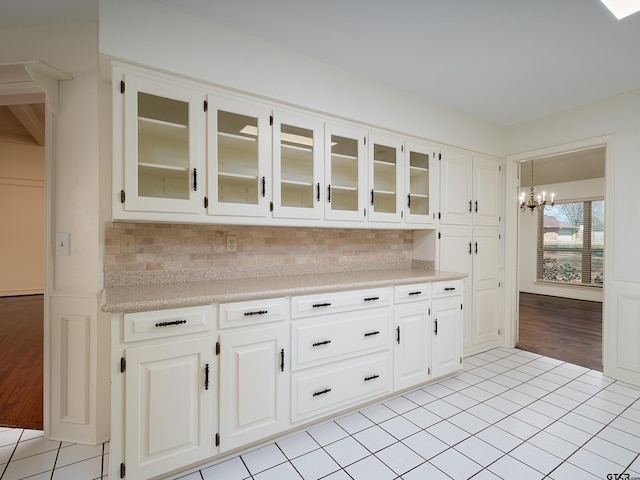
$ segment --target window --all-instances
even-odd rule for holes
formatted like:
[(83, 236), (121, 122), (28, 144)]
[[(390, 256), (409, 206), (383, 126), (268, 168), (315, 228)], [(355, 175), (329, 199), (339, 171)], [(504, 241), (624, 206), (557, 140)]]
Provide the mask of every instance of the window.
[(565, 284), (602, 286), (604, 269), (604, 200), (591, 200), (576, 202), (557, 202), (553, 207), (545, 209), (544, 215), (538, 215), (538, 236), (537, 279), (542, 281), (557, 282)]

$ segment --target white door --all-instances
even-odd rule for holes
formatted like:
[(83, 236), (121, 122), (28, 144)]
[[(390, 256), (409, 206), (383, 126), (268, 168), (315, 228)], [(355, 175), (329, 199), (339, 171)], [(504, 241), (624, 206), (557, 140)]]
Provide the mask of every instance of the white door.
[(284, 111), (274, 111), (273, 116), (273, 216), (278, 218), (301, 219), (321, 219), (323, 211), (324, 188), (322, 179), (323, 169), (323, 124), (319, 119)]
[(325, 124), (325, 217), (330, 220), (345, 220), (359, 222), (363, 222), (365, 218), (367, 179), (366, 152), (366, 132), (357, 128), (334, 124)]
[(449, 298), (433, 300), (432, 305), (432, 317), (433, 321), (432, 342), (432, 379), (455, 372), (462, 368), (462, 302), (460, 297)]
[(260, 217), (266, 217), (269, 211), (269, 204), (271, 197), (271, 133), (269, 123), (270, 110), (265, 106), (255, 103), (246, 103), (224, 97), (208, 95), (208, 159), (209, 163), (208, 180), (208, 213), (212, 215), (226, 215)]
[(124, 184), (120, 198), (125, 210), (148, 212), (181, 213), (198, 213), (204, 209), (204, 196), (206, 177), (204, 170), (205, 160), (205, 118), (203, 93), (186, 87), (124, 74), (124, 143), (123, 147), (124, 163), (124, 179), (113, 178), (116, 184)]
[(473, 239), (473, 315), (472, 345), (478, 345), (498, 340), (499, 318), (498, 313), (500, 288), (499, 287), (499, 269), (498, 265), (499, 253), (499, 229), (483, 228), (474, 230)]
[(498, 226), (500, 217), (500, 199), (502, 188), (500, 181), (501, 175), (501, 167), (500, 160), (486, 157), (473, 157), (473, 193), (474, 197), (473, 206), (473, 221), (474, 225), (490, 226)]
[(391, 222), (397, 223), (402, 220), (403, 212), (402, 208), (403, 186), (403, 144), (400, 138), (372, 133), (369, 137), (369, 180), (368, 217), (370, 221)]
[(211, 337), (168, 342), (151, 346), (126, 349), (125, 394), (125, 464), (127, 478), (150, 478), (210, 457), (214, 452), (213, 430), (214, 426), (214, 395), (218, 395), (212, 359), (213, 346)]
[(220, 423), (220, 451), (226, 451), (281, 432), (288, 424), (289, 400), (289, 365), (288, 338), (286, 326), (282, 325), (223, 334), (220, 337)]
[(396, 306), (394, 316), (395, 337), (394, 342), (394, 391), (402, 390), (427, 381), (430, 377), (431, 350), (430, 313), (429, 303), (424, 302), (402, 306)]
[(473, 328), (472, 308), (473, 294), (473, 243), (472, 228), (468, 227), (442, 227), (439, 240), (439, 270), (464, 273), (468, 275), (463, 279), (464, 287), (464, 304), (468, 307), (463, 310), (463, 342), (465, 349), (471, 345)]
[(434, 224), (436, 219), (436, 213), (438, 209), (438, 187), (439, 177), (437, 171), (438, 162), (436, 158), (435, 146), (420, 142), (405, 142), (405, 206), (407, 223)]
[(448, 149), (442, 149), (440, 164), (440, 220), (441, 224), (460, 225), (471, 225), (473, 208), (472, 193), (472, 158), (469, 153)]

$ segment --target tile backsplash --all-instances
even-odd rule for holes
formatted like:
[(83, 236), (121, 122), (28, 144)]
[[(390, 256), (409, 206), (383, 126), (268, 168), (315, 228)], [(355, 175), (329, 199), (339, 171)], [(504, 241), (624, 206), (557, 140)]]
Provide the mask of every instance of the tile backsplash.
[[(138, 223), (108, 223), (105, 234), (104, 270), (106, 287), (214, 280), (229, 278), (258, 277), (293, 274), (332, 273), (346, 271), (380, 270), (411, 267), (413, 235), (411, 230), (344, 229), (279, 227), (200, 225)], [(134, 235), (135, 254), (120, 254), (120, 239), (121, 235)], [(237, 240), (237, 252), (226, 252), (227, 236), (235, 236)]]

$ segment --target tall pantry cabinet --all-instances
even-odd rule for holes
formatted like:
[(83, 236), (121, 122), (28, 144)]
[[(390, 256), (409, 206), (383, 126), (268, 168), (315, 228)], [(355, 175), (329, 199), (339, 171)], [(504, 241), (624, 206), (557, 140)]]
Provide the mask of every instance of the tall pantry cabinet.
[(440, 230), (438, 234), (439, 248), (439, 270), (467, 273), (468, 277), (464, 280), (464, 304), (469, 306), (464, 313), (464, 343), (465, 355), (473, 354), (500, 345), (502, 292), (502, 262), (501, 257), (502, 245), (501, 222), (503, 215), (501, 201), (502, 170), (500, 159), (477, 155), (456, 149), (442, 149), (440, 160)]

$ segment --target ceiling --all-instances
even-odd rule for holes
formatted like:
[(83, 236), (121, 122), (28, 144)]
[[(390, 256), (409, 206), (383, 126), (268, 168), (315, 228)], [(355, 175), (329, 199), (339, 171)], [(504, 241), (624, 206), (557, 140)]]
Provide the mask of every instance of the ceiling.
[[(640, 88), (640, 12), (619, 21), (597, 0), (342, 0), (146, 0), (214, 22), (326, 63), (334, 65), (398, 89), (503, 126), (512, 125), (548, 114)], [(0, 8), (0, 28), (5, 28), (93, 20), (97, 19), (97, 0), (2, 0)]]
[(520, 187), (530, 187), (533, 172), (534, 185), (548, 185), (567, 182), (600, 178), (605, 178), (605, 168), (606, 146), (600, 146), (591, 148), (542, 157), (520, 163)]

